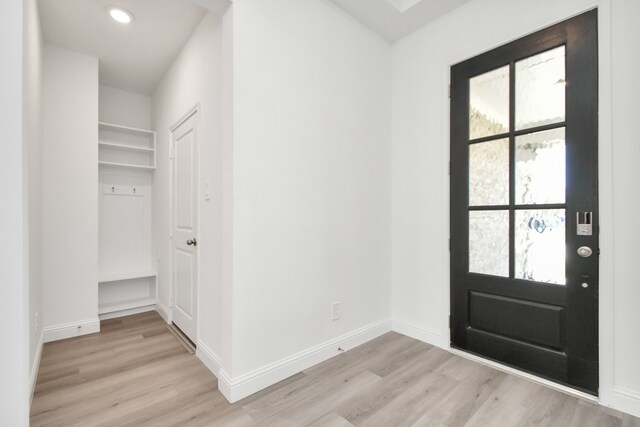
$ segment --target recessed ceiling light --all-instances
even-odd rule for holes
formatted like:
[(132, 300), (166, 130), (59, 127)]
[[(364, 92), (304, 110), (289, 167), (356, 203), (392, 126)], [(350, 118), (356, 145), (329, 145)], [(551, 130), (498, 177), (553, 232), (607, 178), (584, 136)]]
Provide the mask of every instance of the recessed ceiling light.
[(109, 12), (110, 16), (116, 21), (123, 24), (128, 24), (132, 22), (134, 18), (133, 14), (126, 10), (118, 7), (110, 7)]

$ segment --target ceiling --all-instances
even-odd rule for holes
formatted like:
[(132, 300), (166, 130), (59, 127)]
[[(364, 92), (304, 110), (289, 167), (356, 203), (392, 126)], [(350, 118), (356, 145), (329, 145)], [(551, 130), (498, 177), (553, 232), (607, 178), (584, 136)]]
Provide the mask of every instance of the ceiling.
[[(150, 96), (157, 85), (207, 11), (190, 0), (40, 0), (39, 2), (44, 42), (96, 57), (100, 60), (100, 84)], [(119, 6), (131, 12), (135, 17), (134, 23), (127, 25), (119, 24), (112, 20), (107, 11), (107, 6)]]
[[(208, 9), (221, 14), (231, 0), (39, 0), (44, 42), (96, 57), (100, 60), (100, 84), (150, 96)], [(436, 19), (469, 0), (328, 0), (391, 42), (395, 41), (427, 23)], [(118, 24), (109, 17), (107, 10), (108, 6), (119, 6), (131, 12), (136, 17), (131, 25)]]
[(456, 8), (471, 0), (329, 0), (358, 20), (391, 42), (395, 41)]

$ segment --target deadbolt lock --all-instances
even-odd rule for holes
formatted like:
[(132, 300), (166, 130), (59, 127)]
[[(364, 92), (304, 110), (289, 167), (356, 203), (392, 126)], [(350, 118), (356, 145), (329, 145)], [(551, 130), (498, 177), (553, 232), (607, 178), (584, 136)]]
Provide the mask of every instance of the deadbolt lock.
[(577, 249), (577, 251), (578, 255), (584, 258), (587, 258), (591, 256), (593, 252), (591, 248), (586, 246), (581, 246), (581, 247)]

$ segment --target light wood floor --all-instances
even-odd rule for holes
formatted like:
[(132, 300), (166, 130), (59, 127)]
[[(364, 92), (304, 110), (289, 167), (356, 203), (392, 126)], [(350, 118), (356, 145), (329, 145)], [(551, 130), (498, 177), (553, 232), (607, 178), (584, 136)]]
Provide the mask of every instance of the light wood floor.
[(101, 322), (101, 333), (45, 344), (31, 414), (31, 426), (351, 426), (577, 426), (582, 427), (631, 425), (632, 421), (627, 422), (606, 413), (599, 407), (508, 374), (477, 364), (434, 347), (395, 333), (388, 333), (368, 343), (311, 368), (233, 405), (229, 405), (217, 389), (217, 380), (196, 357), (188, 353), (170, 332), (156, 312)]

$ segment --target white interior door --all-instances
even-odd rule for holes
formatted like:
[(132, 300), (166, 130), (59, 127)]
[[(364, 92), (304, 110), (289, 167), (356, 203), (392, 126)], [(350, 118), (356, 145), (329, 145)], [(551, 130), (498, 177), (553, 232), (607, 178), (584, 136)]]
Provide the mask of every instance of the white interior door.
[(172, 259), (173, 295), (172, 320), (192, 342), (196, 343), (197, 321), (197, 229), (198, 222), (197, 213), (197, 145), (196, 112), (172, 131), (173, 162), (172, 233)]

